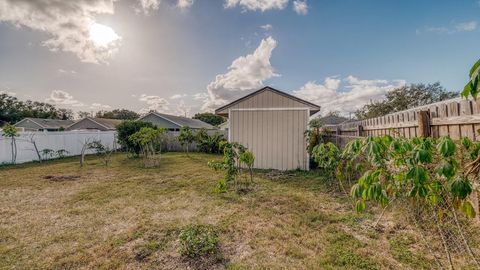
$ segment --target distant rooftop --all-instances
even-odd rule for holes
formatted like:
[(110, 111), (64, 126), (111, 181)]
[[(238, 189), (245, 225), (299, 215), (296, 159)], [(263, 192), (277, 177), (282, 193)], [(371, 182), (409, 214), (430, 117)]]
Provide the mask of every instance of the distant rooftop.
[(46, 129), (58, 129), (62, 127), (65, 128), (70, 125), (74, 123), (74, 121), (72, 120), (49, 119), (38, 118), (25, 118), (15, 124), (16, 125), (26, 120), (29, 120)]
[(187, 126), (194, 129), (206, 128), (207, 129), (213, 129), (215, 128), (211, 125), (200, 120), (196, 119), (186, 118), (188, 117), (170, 115), (157, 112), (152, 112), (152, 114), (156, 115), (165, 119), (171, 122), (180, 126), (180, 127), (185, 126)]
[(115, 129), (117, 125), (118, 125), (123, 122), (123, 120), (117, 119), (98, 118), (97, 118), (89, 118), (96, 122), (110, 129)]

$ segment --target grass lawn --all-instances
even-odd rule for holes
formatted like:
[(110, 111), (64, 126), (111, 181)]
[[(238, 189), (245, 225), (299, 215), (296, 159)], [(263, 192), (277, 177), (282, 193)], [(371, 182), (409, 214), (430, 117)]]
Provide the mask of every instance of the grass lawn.
[[(254, 190), (243, 194), (232, 192), (221, 194), (214, 193), (215, 184), (222, 175), (207, 167), (207, 162), (220, 156), (201, 154), (166, 153), (162, 158), (160, 168), (143, 169), (140, 160), (129, 159), (123, 154), (115, 155), (110, 167), (104, 167), (99, 159), (88, 157), (87, 166), (81, 169), (76, 158), (53, 161), (43, 164), (31, 164), (0, 168), (0, 269), (194, 269), (198, 268), (219, 269), (434, 269), (434, 263), (410, 229), (395, 223), (379, 232), (368, 227), (376, 218), (370, 213), (359, 215), (354, 213), (348, 199), (329, 191), (323, 178), (314, 173), (296, 172), (273, 177), (265, 172), (256, 172)], [(210, 224), (219, 229), (222, 259), (214, 264), (206, 265), (182, 257), (179, 253), (178, 235), (181, 228), (191, 223)]]

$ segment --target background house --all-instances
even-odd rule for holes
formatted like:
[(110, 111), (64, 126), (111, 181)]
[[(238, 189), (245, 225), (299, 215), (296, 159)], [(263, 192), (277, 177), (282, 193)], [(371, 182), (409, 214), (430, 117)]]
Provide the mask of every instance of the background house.
[(93, 130), (106, 131), (115, 130), (117, 125), (121, 123), (123, 120), (114, 119), (98, 118), (93, 118), (88, 117), (81, 119), (69, 126), (68, 126), (66, 130)]
[(270, 87), (265, 87), (261, 89), (235, 101), (216, 110), (214, 113), (227, 117), (229, 121), (228, 138), (230, 142), (237, 142), (247, 147), (255, 156), (254, 168), (287, 170), (300, 169), (309, 170), (309, 160), (306, 145), (305, 132), (308, 127), (309, 117), (320, 110), (319, 106), (293, 96)]
[(26, 131), (58, 131), (66, 129), (69, 126), (75, 122), (72, 120), (47, 119), (38, 118), (25, 118), (15, 124), (15, 126)]
[(205, 128), (209, 130), (213, 130), (217, 129), (213, 126), (197, 119), (193, 119), (185, 117), (180, 116), (176, 116), (155, 112), (151, 112), (138, 119), (139, 121), (150, 122), (156, 126), (161, 128), (165, 128), (171, 131), (179, 131), (183, 126), (187, 126), (194, 130), (199, 130), (197, 129)]

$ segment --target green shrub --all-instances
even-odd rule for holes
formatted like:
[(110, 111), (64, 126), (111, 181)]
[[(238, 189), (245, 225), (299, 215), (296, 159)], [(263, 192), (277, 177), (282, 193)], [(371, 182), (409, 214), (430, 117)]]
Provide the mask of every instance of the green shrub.
[(116, 127), (118, 137), (118, 141), (122, 147), (128, 151), (137, 155), (140, 153), (141, 149), (140, 145), (136, 144), (136, 143), (129, 140), (129, 137), (142, 129), (140, 128), (147, 127), (155, 129), (157, 128), (153, 124), (149, 122), (137, 121), (125, 121), (121, 123)]
[(212, 134), (214, 135), (209, 135), (206, 129), (202, 128), (197, 132), (195, 136), (195, 140), (199, 149), (199, 151), (207, 153), (221, 153), (222, 151), (221, 146), (222, 142), (225, 142), (225, 139), (224, 139), (222, 134), (218, 133)]
[(217, 255), (219, 251), (219, 233), (217, 229), (210, 225), (194, 224), (193, 225), (189, 225), (182, 229), (179, 236), (181, 246), (180, 253), (184, 256), (195, 258), (203, 256), (212, 255)]

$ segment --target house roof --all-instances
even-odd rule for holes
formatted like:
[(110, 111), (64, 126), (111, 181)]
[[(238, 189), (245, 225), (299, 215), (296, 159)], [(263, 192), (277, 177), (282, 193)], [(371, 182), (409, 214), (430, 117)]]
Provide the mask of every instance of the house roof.
[(95, 122), (99, 123), (100, 125), (104, 126), (109, 129), (115, 129), (117, 125), (118, 125), (124, 121), (120, 119), (116, 119), (98, 118), (89, 118)]
[(81, 122), (85, 121), (89, 121), (99, 125), (109, 130), (113, 130), (117, 128), (115, 127), (124, 121), (123, 120), (117, 119), (97, 118), (87, 117), (82, 119), (81, 119), (71, 124), (68, 128), (69, 128)]
[(237, 104), (247, 99), (264, 91), (271, 91), (283, 96), (304, 104), (312, 108), (310, 113), (314, 113), (320, 110), (320, 106), (317, 105), (299, 98), (292, 95), (276, 89), (272, 87), (268, 86), (266, 86), (245, 96), (234, 101), (219, 108), (214, 111), (217, 115), (219, 112)]
[(179, 116), (170, 115), (157, 112), (151, 112), (146, 115), (140, 118), (139, 121), (148, 115), (152, 114), (156, 116), (164, 119), (170, 122), (179, 126), (180, 127), (187, 126), (194, 129), (206, 128), (207, 129), (214, 129), (216, 128), (209, 124), (197, 119), (193, 119), (185, 117)]
[(44, 129), (58, 129), (62, 127), (65, 128), (74, 123), (74, 121), (72, 120), (49, 119), (38, 118), (25, 118), (15, 124), (17, 126), (23, 122), (24, 122), (28, 120), (36, 124), (40, 127)]

